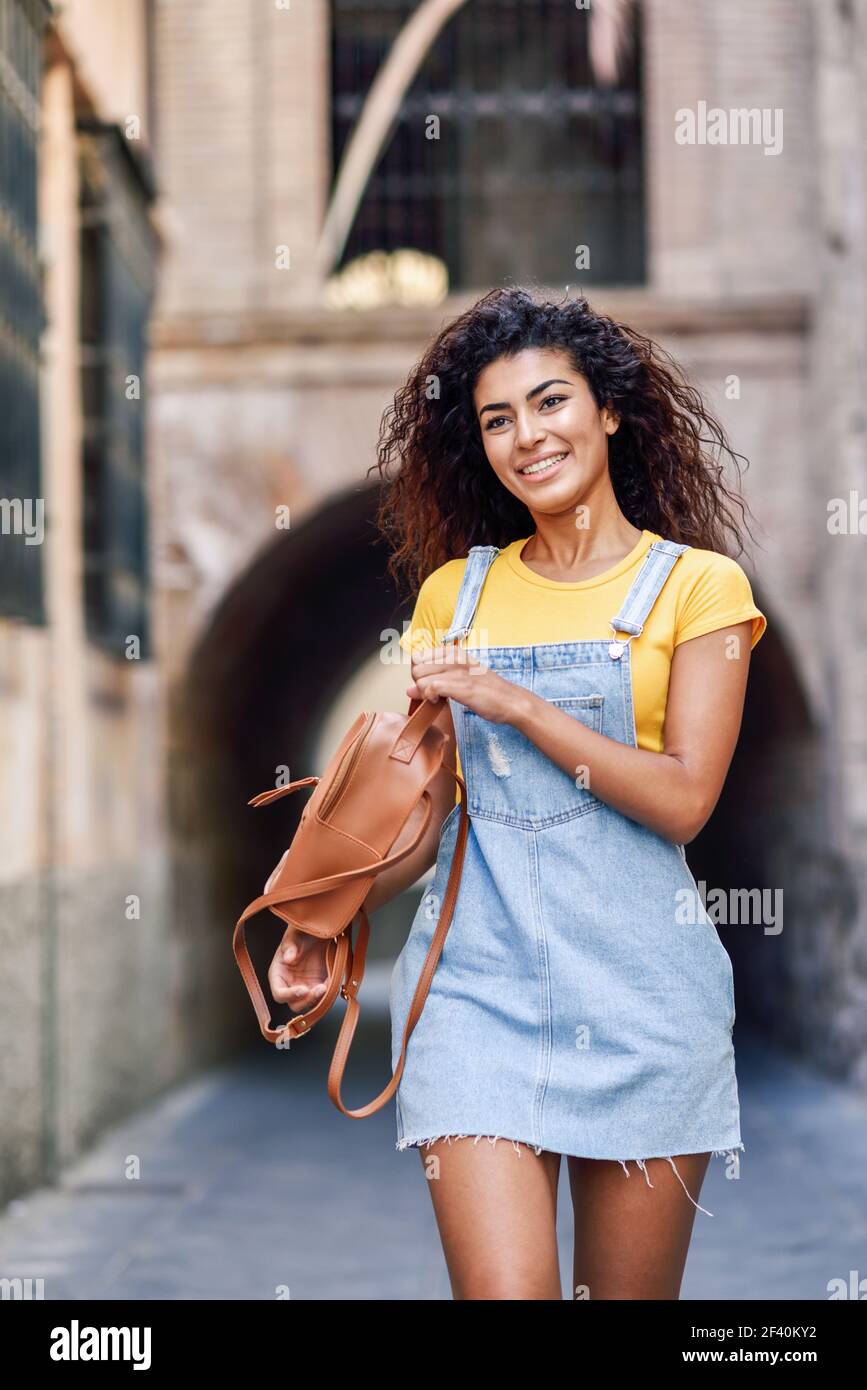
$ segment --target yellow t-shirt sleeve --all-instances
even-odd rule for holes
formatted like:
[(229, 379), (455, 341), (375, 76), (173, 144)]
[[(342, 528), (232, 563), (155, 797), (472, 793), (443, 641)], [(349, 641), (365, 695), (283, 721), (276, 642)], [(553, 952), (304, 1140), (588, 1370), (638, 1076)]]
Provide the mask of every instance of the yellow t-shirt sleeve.
[(766, 616), (756, 607), (748, 577), (737, 561), (728, 556), (708, 551), (696, 551), (695, 555), (701, 555), (703, 562), (680, 598), (674, 645), (712, 631), (752, 619), (751, 649), (755, 647), (767, 627)]
[(463, 561), (450, 561), (434, 571), (425, 579), (420, 587), (409, 626), (399, 639), (399, 644), (404, 651), (411, 652), (422, 647), (433, 647), (439, 645), (451, 625), (464, 565)]

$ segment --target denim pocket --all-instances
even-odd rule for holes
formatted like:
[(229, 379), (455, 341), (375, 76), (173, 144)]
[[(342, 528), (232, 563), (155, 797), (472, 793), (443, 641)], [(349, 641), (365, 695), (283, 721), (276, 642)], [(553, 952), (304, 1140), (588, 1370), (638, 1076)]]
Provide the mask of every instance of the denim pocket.
[(461, 805), (457, 801), (453, 808), (448, 812), (443, 821), (438, 838), (439, 842), (441, 843), (450, 823), (455, 816), (460, 813)]
[[(573, 778), (544, 753), (526, 736), (510, 724), (492, 722), (467, 709), (463, 719), (465, 754), (469, 765), (468, 796), (470, 813), (529, 829), (540, 829), (598, 809), (603, 803), (579, 782), (580, 764)], [(601, 692), (583, 695), (546, 698), (546, 703), (562, 710), (594, 732), (602, 732), (604, 699)]]

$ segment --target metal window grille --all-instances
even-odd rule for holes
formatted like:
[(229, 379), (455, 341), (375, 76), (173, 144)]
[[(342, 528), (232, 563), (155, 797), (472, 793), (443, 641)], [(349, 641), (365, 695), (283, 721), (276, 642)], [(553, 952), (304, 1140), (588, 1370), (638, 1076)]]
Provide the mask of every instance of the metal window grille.
[(44, 622), (42, 551), (35, 523), (40, 496), (39, 348), (44, 319), (37, 237), (37, 164), (43, 35), (52, 11), (44, 0), (0, 0), (0, 497), (2, 501), (2, 528), (0, 532), (0, 614), (36, 623)]
[(117, 657), (125, 656), (128, 637), (139, 637), (141, 656), (150, 655), (148, 532), (144, 427), (147, 328), (154, 288), (157, 239), (148, 219), (148, 206), (156, 194), (147, 158), (133, 150), (118, 126), (90, 119), (79, 121), (81, 301), (80, 312), (81, 395), (84, 421), (83, 470), (84, 498), (84, 591), (86, 628), (90, 639)]
[[(593, 78), (589, 56), (589, 13), (561, 0), (470, 0), (442, 30), (402, 102), (344, 248), (340, 265), (366, 252), (408, 246), (439, 256), (447, 265), (452, 289), (476, 289), (516, 280), (580, 286), (640, 283), (645, 279), (645, 252), (640, 63), (640, 7), (636, 7), (631, 38), (616, 86), (604, 87)], [(332, 146), (335, 171), (373, 80), (395, 36), (415, 8), (414, 0), (332, 0)], [(590, 267), (575, 269), (578, 246), (590, 247)], [(440, 117), (439, 139), (427, 139), (429, 117)]]

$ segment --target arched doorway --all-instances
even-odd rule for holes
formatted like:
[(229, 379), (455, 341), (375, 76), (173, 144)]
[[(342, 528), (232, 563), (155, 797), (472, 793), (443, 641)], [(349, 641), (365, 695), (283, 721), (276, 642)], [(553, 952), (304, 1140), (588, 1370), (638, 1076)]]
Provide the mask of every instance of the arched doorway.
[[(292, 778), (321, 771), (320, 734), (336, 701), (380, 647), (383, 630), (399, 628), (413, 607), (408, 597), (401, 603), (386, 572), (387, 554), (374, 523), (379, 490), (374, 485), (343, 494), (263, 551), (223, 600), (195, 650), (190, 667), (186, 745), (191, 757), (192, 804), (206, 843), (213, 898), (223, 930), (247, 900), (259, 891), (290, 839), (307, 798), (303, 790), (271, 812), (251, 810), (245, 803), (257, 792), (273, 785), (279, 767), (288, 767)], [(699, 885), (736, 896), (782, 892), (793, 848), (815, 812), (818, 739), (795, 664), (774, 621), (752, 655), (748, 695), (740, 739), (723, 793), (708, 826), (687, 849), (687, 861)], [(797, 943), (787, 938), (777, 950), (774, 926), (754, 920), (732, 924), (721, 920), (718, 931), (735, 967), (738, 1018), (775, 1033), (785, 1031), (785, 992), (777, 988)], [(404, 900), (372, 948), (371, 958), (397, 951), (412, 915)], [(251, 949), (261, 974), (272, 955), (281, 931), (277, 921), (252, 934)], [(404, 670), (396, 674), (390, 708), (406, 709)], [(798, 916), (797, 887), (793, 877), (786, 888), (789, 926)]]
[[(269, 809), (254, 810), (246, 804), (254, 794), (274, 785), (278, 770), (287, 768), (291, 780), (322, 771), (321, 731), (336, 700), (363, 665), (375, 663), (384, 630), (400, 630), (397, 592), (386, 573), (387, 555), (374, 522), (379, 490), (374, 485), (342, 494), (263, 550), (225, 596), (192, 654), (185, 691), (178, 704), (185, 768), (186, 832), (194, 837), (205, 860), (214, 914), (225, 931), (246, 902), (259, 892), (292, 836), (310, 793), (304, 790)], [(262, 979), (282, 933), (278, 919), (265, 913), (247, 935), (251, 954)], [(382, 955), (408, 911), (405, 902), (399, 911), (388, 903), (377, 916), (376, 942), (370, 945), (371, 963)], [(391, 708), (407, 709), (404, 688), (410, 672), (405, 658), (391, 679), (376, 683), (376, 698), (392, 690)], [(275, 1006), (274, 1018), (289, 1017), (288, 1010)], [(245, 1014), (241, 1023), (249, 1032), (250, 1018)], [(402, 605), (409, 617), (411, 598)], [(243, 1010), (245, 995), (237, 991)]]

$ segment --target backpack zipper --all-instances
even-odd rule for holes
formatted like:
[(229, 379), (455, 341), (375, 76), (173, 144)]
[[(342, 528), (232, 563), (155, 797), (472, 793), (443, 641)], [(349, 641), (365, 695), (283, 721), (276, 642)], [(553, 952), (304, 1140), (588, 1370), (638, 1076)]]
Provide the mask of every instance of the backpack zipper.
[(376, 712), (366, 715), (366, 721), (350, 748), (345, 753), (332, 785), (325, 800), (317, 813), (319, 820), (325, 820), (336, 805), (344, 791), (354, 768), (363, 750), (364, 743), (372, 728)]

